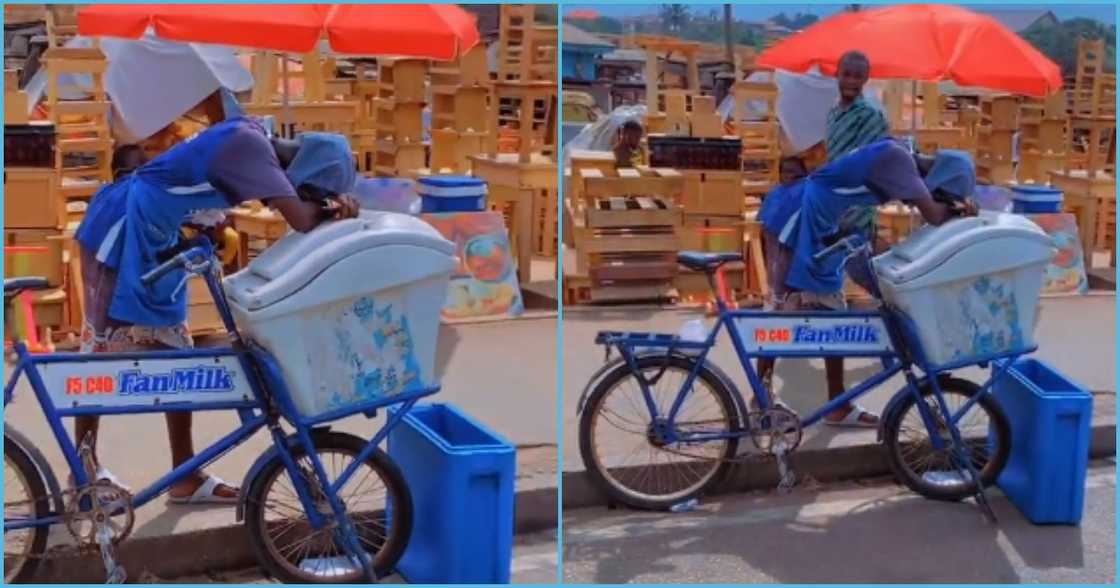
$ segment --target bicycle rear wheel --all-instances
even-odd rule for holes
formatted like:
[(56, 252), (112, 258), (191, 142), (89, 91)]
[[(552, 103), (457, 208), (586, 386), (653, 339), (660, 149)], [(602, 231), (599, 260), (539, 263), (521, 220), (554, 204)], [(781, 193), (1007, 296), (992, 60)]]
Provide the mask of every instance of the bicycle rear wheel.
[[(50, 508), (44, 483), (39, 471), (22, 447), (5, 437), (4, 446), (4, 517), (5, 523), (46, 518)], [(4, 531), (4, 584), (27, 581), (33, 577), (45, 549), (50, 528), (44, 526)]]
[[(699, 496), (722, 481), (730, 467), (730, 460), (735, 454), (739, 439), (727, 438), (702, 442), (661, 444), (652, 433), (653, 423), (636, 375), (624, 362), (603, 377), (590, 395), (581, 416), (579, 437), (582, 460), (590, 476), (615, 501), (638, 509), (661, 510)], [(739, 416), (731, 393), (718, 376), (702, 364), (677, 417), (676, 433), (730, 433), (739, 429)], [(639, 370), (649, 379), (665, 369), (660, 378), (650, 384), (650, 391), (660, 418), (667, 414), (696, 362), (694, 358), (682, 357), (646, 356), (636, 360)]]
[[(286, 583), (362, 583), (364, 571), (348, 559), (347, 552), (336, 539), (330, 525), (321, 529), (312, 528), (283, 462), (278, 456), (265, 466), (250, 485), (246, 510), (246, 524), (253, 551), (265, 572)], [(411, 534), (413, 516), (411, 497), (401, 472), (384, 452), (376, 450), (359, 467), (338, 494), (363, 547), (372, 558), (375, 571), (381, 576), (390, 574), (402, 555)], [(368, 441), (349, 434), (331, 432), (315, 438), (315, 449), (330, 480), (335, 480), (363, 449)], [(331, 514), (331, 509), (314, 473), (308, 454), (302, 445), (292, 450), (292, 457), (308, 482), (321, 512)], [(391, 503), (392, 517), (386, 514)]]

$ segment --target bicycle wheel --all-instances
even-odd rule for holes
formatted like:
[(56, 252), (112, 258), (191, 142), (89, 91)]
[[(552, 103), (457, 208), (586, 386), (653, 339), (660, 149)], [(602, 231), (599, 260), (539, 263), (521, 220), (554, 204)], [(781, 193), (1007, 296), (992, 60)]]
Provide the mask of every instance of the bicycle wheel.
[[(23, 521), (47, 517), (50, 508), (44, 483), (40, 473), (22, 447), (4, 437), (4, 519), (6, 524), (10, 521)], [(49, 532), (49, 527), (42, 526), (13, 530), (4, 530), (4, 584), (26, 581), (33, 577), (45, 549)]]
[[(926, 497), (939, 500), (956, 501), (975, 494), (977, 490), (976, 481), (960, 474), (952, 455), (952, 440), (931, 387), (927, 383), (922, 386), (921, 397), (937, 424), (938, 434), (946, 445), (942, 450), (934, 450), (914, 397), (908, 394), (899, 409), (888, 416), (884, 426), (889, 462), (896, 477), (910, 489)], [(984, 486), (993, 484), (1005, 465), (1010, 452), (1010, 428), (1005, 414), (991, 395), (984, 395), (957, 423), (961, 437)], [(979, 392), (980, 387), (966, 380), (944, 377), (939, 383), (949, 411), (954, 414), (970, 399)]]
[[(583, 463), (594, 481), (614, 500), (634, 508), (654, 510), (663, 509), (698, 496), (721, 481), (730, 467), (729, 459), (735, 455), (738, 440), (733, 438), (691, 443), (677, 443), (667, 446), (656, 441), (652, 431), (653, 424), (636, 376), (625, 363), (604, 376), (589, 397), (581, 417), (579, 441)], [(739, 416), (730, 392), (719, 377), (702, 364), (678, 415), (676, 425), (677, 433), (726, 433), (738, 430)], [(695, 359), (682, 357), (646, 356), (636, 360), (639, 369), (650, 379), (664, 368), (661, 378), (650, 384), (650, 391), (660, 415), (666, 415), (695, 364)], [(649, 458), (645, 465), (634, 462), (643, 457)]]
[[(294, 487), (281, 460), (277, 455), (252, 482), (247, 497), (246, 524), (253, 551), (265, 572), (286, 583), (359, 583), (364, 581), (363, 570), (353, 564), (346, 555), (346, 550), (334, 539), (333, 524), (317, 530), (311, 527)], [(401, 557), (411, 534), (413, 513), (410, 493), (400, 471), (384, 452), (376, 450), (359, 467), (338, 494), (358, 535), (360, 542), (373, 559), (374, 568), (381, 577), (391, 572)], [(332, 432), (315, 438), (315, 449), (330, 480), (336, 479), (364, 448), (368, 441), (349, 434)], [(292, 450), (293, 459), (308, 481), (321, 512), (330, 513), (330, 507), (313, 471), (306, 449), (301, 446)], [(393, 506), (391, 519), (386, 514), (389, 503)]]

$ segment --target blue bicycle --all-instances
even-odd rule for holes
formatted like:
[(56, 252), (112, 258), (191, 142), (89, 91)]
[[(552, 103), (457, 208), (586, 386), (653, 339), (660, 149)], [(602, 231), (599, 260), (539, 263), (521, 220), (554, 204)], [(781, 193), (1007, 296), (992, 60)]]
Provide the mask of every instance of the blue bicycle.
[[(5, 476), (4, 555), (5, 583), (31, 579), (44, 552), (50, 527), (62, 524), (81, 547), (101, 552), (110, 582), (123, 582), (126, 574), (116, 561), (116, 546), (131, 533), (135, 509), (148, 504), (190, 473), (208, 465), (266, 427), (274, 443), (245, 474), (236, 518), (245, 522), (254, 554), (265, 572), (287, 583), (310, 583), (375, 581), (392, 571), (410, 538), (413, 514), (410, 493), (401, 472), (379, 445), (419, 399), (437, 392), (439, 387), (414, 387), (402, 393), (371, 400), (308, 418), (298, 411), (275, 357), (239, 332), (221, 285), (220, 267), (209, 240), (200, 237), (142, 279), (147, 285), (180, 268), (189, 276), (203, 276), (229, 334), (229, 346), (178, 351), (91, 354), (59, 353), (32, 355), (21, 341), (14, 346), (18, 360), (5, 386), (4, 406), (11, 403), (17, 382), (25, 375), (68, 465), (73, 487), (63, 489), (43, 454), (6, 421), (4, 439)], [(62, 419), (86, 415), (110, 415), (235, 410), (241, 425), (135, 495), (107, 480), (97, 480), (88, 442), (73, 444)], [(400, 405), (369, 439), (329, 430), (331, 422), (359, 413), (371, 418), (389, 405)], [(48, 283), (39, 277), (4, 280), (5, 310), (20, 292), (45, 289)]]
[[(774, 312), (731, 310), (717, 294), (718, 319), (704, 340), (688, 340), (675, 335), (631, 332), (599, 332), (595, 342), (606, 347), (607, 363), (590, 379), (579, 400), (581, 457), (588, 472), (613, 502), (641, 509), (666, 509), (710, 491), (721, 482), (734, 462), (752, 459), (738, 446), (745, 441), (763, 454), (778, 455), (784, 488), (793, 484), (786, 458), (800, 444), (803, 429), (902, 373), (907, 384), (893, 396), (884, 413), (878, 431), (894, 473), (904, 485), (929, 498), (955, 501), (972, 495), (992, 519), (982, 488), (993, 483), (1006, 463), (1010, 447), (1009, 423), (990, 389), (1016, 357), (1034, 351), (1034, 346), (937, 365), (928, 360), (911, 317), (883, 300), (870, 259), (870, 246), (854, 234), (837, 242), (819, 254), (818, 259), (838, 254), (878, 302), (878, 310), (839, 312)], [(804, 419), (771, 400), (750, 360), (757, 358), (821, 358), (852, 357), (880, 359), (882, 369)], [(754, 395), (750, 408), (730, 377), (707, 357), (725, 327)], [(742, 259), (737, 253), (707, 254), (683, 251), (677, 258), (682, 266), (707, 273), (709, 284), (722, 264)], [(997, 367), (983, 386), (950, 375), (954, 369), (991, 363)]]

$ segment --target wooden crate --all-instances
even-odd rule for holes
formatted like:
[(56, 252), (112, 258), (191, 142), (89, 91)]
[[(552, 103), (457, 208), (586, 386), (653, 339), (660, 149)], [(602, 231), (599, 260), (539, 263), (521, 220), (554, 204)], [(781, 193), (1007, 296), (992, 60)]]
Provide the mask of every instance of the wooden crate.
[(684, 177), (684, 187), (680, 201), (686, 213), (709, 215), (741, 215), (745, 210), (745, 195), (742, 184), (742, 175), (738, 172), (701, 171), (679, 170)]
[(378, 64), (379, 97), (386, 98), (392, 98), (404, 102), (422, 102), (426, 100), (426, 86), (429, 61), (420, 59), (402, 59), (380, 58)]
[(45, 278), (51, 286), (59, 286), (63, 284), (65, 275), (64, 252), (67, 243), (61, 231), (56, 229), (19, 229), (4, 231), (4, 247), (16, 247), (45, 248), (44, 252), (34, 252), (5, 254), (4, 273), (5, 277), (15, 277), (28, 276)]
[(981, 112), (983, 124), (995, 130), (1015, 130), (1018, 126), (1019, 104), (1016, 96), (1004, 95), (983, 98), (981, 102)]
[(222, 332), (225, 328), (205, 281), (200, 276), (189, 279), (187, 288), (188, 302), (188, 316), (187, 323), (193, 335), (211, 334)]
[(65, 216), (64, 204), (58, 196), (59, 176), (56, 170), (36, 168), (5, 168), (4, 173), (4, 228), (63, 228)]
[(681, 251), (727, 252), (743, 252), (745, 222), (741, 216), (719, 216), (686, 214), (679, 231)]

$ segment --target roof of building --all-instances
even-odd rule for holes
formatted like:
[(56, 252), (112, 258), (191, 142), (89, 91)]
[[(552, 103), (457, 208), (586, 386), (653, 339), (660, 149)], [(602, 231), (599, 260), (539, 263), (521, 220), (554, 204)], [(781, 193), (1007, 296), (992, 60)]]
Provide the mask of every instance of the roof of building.
[(588, 32), (568, 23), (563, 23), (563, 45), (574, 45), (593, 46), (609, 48), (613, 48), (613, 45), (607, 40)]

